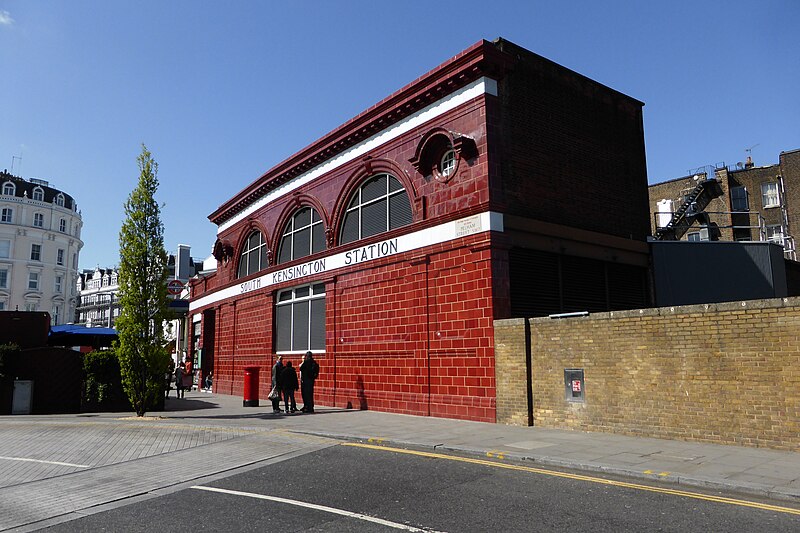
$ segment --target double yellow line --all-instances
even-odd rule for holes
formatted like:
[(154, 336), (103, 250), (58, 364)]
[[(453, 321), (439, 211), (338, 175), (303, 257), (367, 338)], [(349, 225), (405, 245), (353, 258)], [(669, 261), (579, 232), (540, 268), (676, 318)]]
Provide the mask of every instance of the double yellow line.
[[(343, 446), (348, 446), (399, 453), (416, 456), (462, 462), (544, 475), (632, 489), (727, 504), (796, 515), (800, 515), (800, 509), (764, 504), (756, 502), (716, 496), (693, 492), (606, 479), (602, 478), (543, 469), (472, 458), (461, 457), (429, 452), (417, 451), (369, 444), (351, 443), (342, 443)], [(501, 454), (493, 454), (489, 456), (499, 456), (502, 460)]]

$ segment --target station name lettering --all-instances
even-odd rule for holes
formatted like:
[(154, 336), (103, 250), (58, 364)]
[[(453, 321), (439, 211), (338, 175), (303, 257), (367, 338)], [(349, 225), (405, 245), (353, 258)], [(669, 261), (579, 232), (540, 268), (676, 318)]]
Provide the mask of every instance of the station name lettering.
[(398, 249), (397, 238), (390, 240), (362, 247), (345, 253), (345, 264), (350, 265), (390, 255), (397, 253)]
[(261, 288), (261, 279), (255, 279), (240, 284), (240, 294), (248, 292)]
[(291, 280), (326, 271), (326, 259), (320, 259), (318, 260), (306, 263), (275, 272), (272, 275), (272, 282), (273, 284)]

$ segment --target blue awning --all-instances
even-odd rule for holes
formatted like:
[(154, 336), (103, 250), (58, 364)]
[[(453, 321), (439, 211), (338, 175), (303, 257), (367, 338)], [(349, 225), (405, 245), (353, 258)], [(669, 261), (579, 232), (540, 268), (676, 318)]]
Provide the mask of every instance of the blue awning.
[(101, 347), (110, 346), (118, 338), (117, 331), (112, 328), (89, 328), (84, 326), (71, 324), (51, 326), (48, 340), (48, 344), (54, 346), (84, 346)]

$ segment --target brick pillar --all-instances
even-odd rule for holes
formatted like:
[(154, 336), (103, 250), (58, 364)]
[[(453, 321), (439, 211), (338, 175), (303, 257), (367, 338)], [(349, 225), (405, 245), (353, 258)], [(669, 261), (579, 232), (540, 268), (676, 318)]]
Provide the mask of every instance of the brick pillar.
[(530, 363), (530, 343), (528, 331), (527, 319), (508, 319), (494, 321), (495, 348), (496, 422), (511, 425), (533, 426), (532, 409), (532, 398), (529, 375)]

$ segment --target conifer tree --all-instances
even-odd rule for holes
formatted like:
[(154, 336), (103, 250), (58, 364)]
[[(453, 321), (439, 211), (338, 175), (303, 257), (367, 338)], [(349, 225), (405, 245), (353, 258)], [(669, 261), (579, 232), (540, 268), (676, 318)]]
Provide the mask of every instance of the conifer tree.
[(144, 416), (148, 409), (155, 406), (163, 392), (164, 376), (170, 358), (164, 346), (163, 324), (168, 315), (168, 303), (166, 287), (167, 269), (167, 256), (164, 246), (164, 230), (160, 215), (160, 207), (154, 198), (159, 184), (157, 176), (158, 164), (143, 144), (142, 151), (137, 159), (140, 173), (137, 187), (132, 191), (124, 205), (125, 218), (119, 234), (120, 252), (119, 277), (119, 291), (120, 315), (115, 324), (119, 338), (116, 348), (119, 359), (124, 389), (138, 416)]

